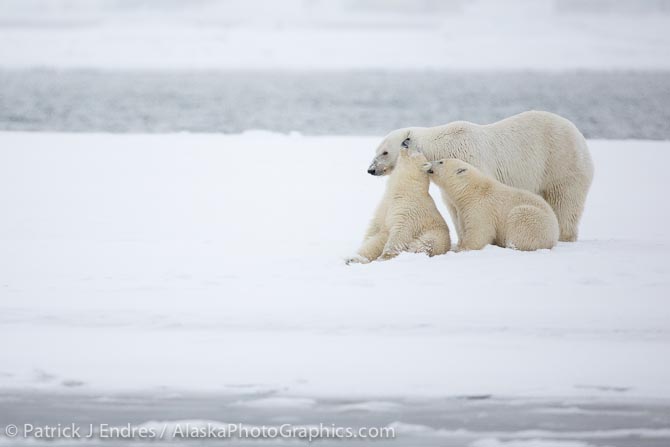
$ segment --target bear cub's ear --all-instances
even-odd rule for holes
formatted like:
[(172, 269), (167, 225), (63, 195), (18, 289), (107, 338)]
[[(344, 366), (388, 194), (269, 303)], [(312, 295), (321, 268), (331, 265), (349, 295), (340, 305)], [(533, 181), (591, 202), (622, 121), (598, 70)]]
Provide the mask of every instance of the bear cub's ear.
[(463, 173), (467, 171), (467, 168), (459, 168), (458, 170), (457, 168), (456, 174), (458, 175)]

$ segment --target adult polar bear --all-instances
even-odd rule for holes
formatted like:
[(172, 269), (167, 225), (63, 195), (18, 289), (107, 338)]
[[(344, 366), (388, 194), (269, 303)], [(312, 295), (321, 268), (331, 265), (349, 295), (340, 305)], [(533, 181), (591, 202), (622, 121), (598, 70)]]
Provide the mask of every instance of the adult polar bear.
[[(415, 127), (395, 130), (386, 136), (377, 149), (375, 157), (367, 171), (373, 175), (387, 175), (393, 169), (401, 147), (406, 147), (422, 152), (430, 162), (445, 158), (457, 158), (473, 165), (502, 183), (541, 195), (555, 211), (559, 224), (561, 241), (576, 241), (578, 234), (578, 227), (586, 198), (593, 176), (593, 165), (584, 137), (572, 122), (555, 114), (538, 111), (528, 111), (488, 125), (481, 125), (462, 121), (454, 122), (441, 126), (425, 128)], [(456, 209), (443, 190), (442, 195), (452, 217), (457, 233), (461, 237)]]

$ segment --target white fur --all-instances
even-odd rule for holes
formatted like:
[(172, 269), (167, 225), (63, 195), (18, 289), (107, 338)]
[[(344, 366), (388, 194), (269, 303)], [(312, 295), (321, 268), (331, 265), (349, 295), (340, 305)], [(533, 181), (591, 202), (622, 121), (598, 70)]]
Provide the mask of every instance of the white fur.
[[(423, 152), (429, 161), (447, 158), (457, 158), (476, 166), (484, 173), (507, 185), (541, 195), (553, 209), (557, 216), (560, 228), (560, 241), (573, 241), (577, 239), (579, 223), (593, 176), (593, 166), (585, 139), (573, 123), (557, 115), (546, 112), (528, 111), (489, 125), (480, 125), (461, 121), (430, 128), (409, 128), (393, 131), (383, 140), (369, 169), (370, 174), (381, 175), (392, 173), (400, 148), (405, 140), (408, 147)], [(459, 227), (455, 208), (443, 190), (443, 196), (455, 224), (460, 239), (462, 231)]]
[(429, 193), (430, 180), (423, 167), (427, 161), (423, 154), (402, 150), (399, 156), (396, 168), (390, 176), (383, 199), (379, 205), (370, 224), (363, 243), (358, 251), (358, 254), (346, 260), (347, 264), (354, 263), (367, 263), (378, 258), (389, 259), (404, 251), (425, 253), (432, 256), (446, 253), (451, 247), (449, 229)]
[(551, 248), (556, 245), (559, 235), (559, 227), (557, 219), (551, 207), (540, 197), (527, 191), (507, 186), (486, 175), (473, 166), (461, 160), (455, 159), (433, 161), (427, 171), (431, 174), (431, 179), (446, 193), (457, 212), (462, 235), (458, 246), (459, 250), (478, 250), (489, 244), (526, 251)]

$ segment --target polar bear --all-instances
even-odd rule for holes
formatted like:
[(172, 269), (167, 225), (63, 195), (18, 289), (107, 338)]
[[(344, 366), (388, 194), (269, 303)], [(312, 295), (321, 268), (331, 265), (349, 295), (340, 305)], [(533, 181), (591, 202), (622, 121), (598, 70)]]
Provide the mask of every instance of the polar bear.
[[(392, 172), (400, 149), (406, 147), (421, 151), (430, 162), (444, 158), (458, 158), (477, 167), (486, 174), (507, 185), (529, 191), (542, 196), (552, 207), (559, 221), (561, 241), (575, 241), (578, 236), (578, 226), (593, 176), (593, 165), (585, 139), (573, 123), (555, 114), (538, 111), (528, 111), (489, 125), (480, 125), (462, 121), (436, 127), (425, 128), (415, 127), (396, 130), (387, 135), (377, 149), (376, 155), (368, 169), (371, 175), (384, 175)], [(460, 238), (462, 232), (457, 223), (458, 219), (455, 208), (443, 191), (442, 195)]]
[(478, 250), (489, 244), (526, 251), (541, 249), (549, 249), (555, 246), (559, 237), (559, 224), (554, 212), (548, 203), (539, 196), (524, 190), (502, 184), (473, 166), (459, 159), (447, 159), (426, 163), (423, 168), (431, 175), (431, 180), (445, 192), (456, 209), (462, 234), (457, 250)]
[(376, 259), (391, 259), (403, 251), (426, 253), (430, 256), (445, 254), (451, 247), (449, 229), (429, 193), (430, 180), (424, 167), (428, 160), (421, 154), (407, 149), (401, 149), (396, 166), (387, 183), (385, 194), (374, 215), (357, 255), (346, 260), (347, 264), (354, 263), (368, 263)]

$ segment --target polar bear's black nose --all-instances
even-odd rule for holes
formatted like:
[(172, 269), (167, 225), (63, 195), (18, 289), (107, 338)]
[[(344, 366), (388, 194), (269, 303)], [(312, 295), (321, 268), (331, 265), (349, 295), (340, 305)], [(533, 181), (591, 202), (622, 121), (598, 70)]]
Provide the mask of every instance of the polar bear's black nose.
[(430, 169), (426, 172), (429, 174), (434, 174), (434, 171), (431, 169)]
[(374, 175), (375, 175), (375, 169), (371, 168), (370, 167), (367, 171), (369, 174)]

